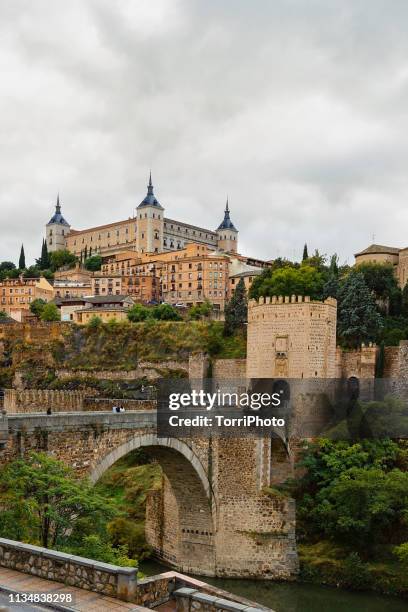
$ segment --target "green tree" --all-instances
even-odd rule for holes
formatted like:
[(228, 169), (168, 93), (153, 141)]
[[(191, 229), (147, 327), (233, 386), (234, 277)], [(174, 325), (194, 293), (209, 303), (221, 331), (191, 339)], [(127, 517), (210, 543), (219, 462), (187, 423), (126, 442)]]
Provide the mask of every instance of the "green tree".
[(401, 291), (394, 273), (394, 269), (392, 264), (384, 264), (372, 262), (365, 262), (356, 267), (357, 271), (363, 274), (365, 282), (369, 290), (375, 297), (378, 307), (382, 310), (394, 315), (399, 314), (401, 307)]
[(55, 251), (50, 254), (50, 267), (53, 272), (64, 266), (73, 267), (77, 261), (77, 257), (72, 253), (65, 249)]
[(72, 547), (68, 547), (68, 551), (88, 559), (94, 559), (113, 565), (128, 567), (137, 567), (137, 560), (128, 558), (128, 548), (126, 544), (120, 545), (116, 548), (112, 546), (112, 544), (98, 534), (84, 536), (80, 544)]
[(93, 315), (95, 316), (92, 316), (88, 323), (88, 327), (96, 329), (101, 327), (102, 323), (102, 319), (100, 317)]
[(2, 509), (0, 516), (0, 533), (4, 536), (39, 544), (47, 548), (58, 546), (65, 542), (68, 536), (84, 518), (90, 518), (95, 526), (104, 524), (107, 518), (114, 517), (115, 513), (110, 505), (98, 494), (89, 482), (76, 480), (72, 471), (61, 462), (45, 454), (33, 453), (26, 458), (15, 460), (0, 471), (0, 502)]
[(408, 569), (408, 542), (405, 542), (394, 548), (394, 553), (398, 558), (401, 563)]
[(40, 318), (43, 312), (44, 308), (46, 304), (45, 300), (44, 300), (40, 298), (36, 298), (30, 305), (30, 311), (35, 315)]
[(127, 314), (129, 321), (134, 322), (140, 322), (152, 318), (152, 309), (148, 308), (147, 307), (137, 303), (128, 309)]
[(297, 493), (300, 530), (310, 535), (327, 537), (337, 542), (346, 544), (366, 554), (398, 537), (403, 539), (408, 534), (405, 518), (408, 501), (408, 472), (399, 469), (403, 452), (397, 443), (385, 440), (364, 440), (358, 443), (341, 442), (322, 440), (309, 445), (301, 464), (306, 470), (303, 477), (299, 480)]
[(49, 268), (50, 266), (50, 259), (49, 257), (47, 243), (45, 239), (43, 239), (42, 243), (41, 254), (40, 258), (36, 260), (36, 263), (40, 270), (45, 270)]
[(5, 319), (9, 317), (8, 316), (6, 312), (2, 310), (0, 310), (0, 321)]
[(408, 283), (406, 283), (402, 291), (402, 295), (401, 312), (404, 317), (408, 318)]
[(192, 306), (189, 311), (189, 320), (199, 320), (203, 319), (208, 318), (211, 314), (213, 307), (212, 303), (207, 299), (201, 304)]
[(172, 306), (168, 304), (161, 304), (152, 309), (152, 318), (159, 320), (166, 320), (181, 321), (182, 318), (177, 309)]
[(316, 249), (313, 255), (303, 262), (302, 261), (302, 266), (305, 265), (312, 267), (316, 269), (321, 273), (327, 273), (326, 261), (327, 259), (326, 255), (321, 255), (317, 249)]
[(383, 325), (381, 316), (377, 311), (374, 297), (369, 290), (365, 282), (363, 274), (357, 271), (350, 273), (340, 288), (338, 294), (338, 335), (346, 345), (354, 348), (359, 346), (363, 342), (371, 341), (375, 340)]
[(22, 245), (21, 248), (19, 260), (19, 268), (20, 270), (24, 270), (26, 267), (25, 254), (24, 249), (24, 245)]
[(225, 312), (224, 335), (232, 335), (236, 330), (243, 329), (247, 320), (247, 298), (245, 286), (243, 278), (240, 278), (232, 297), (225, 307)]
[(322, 298), (325, 299), (328, 297), (332, 297), (337, 299), (339, 288), (339, 283), (338, 278), (335, 274), (331, 274), (323, 287), (322, 294)]
[(303, 252), (302, 261), (304, 261), (308, 259), (308, 250), (306, 242), (304, 245)]
[(331, 256), (329, 270), (329, 274), (333, 276), (337, 277), (339, 273), (338, 260), (339, 259), (337, 254), (336, 253)]
[(100, 271), (102, 264), (102, 257), (99, 255), (95, 255), (88, 257), (85, 261), (85, 268), (90, 271)]
[(276, 270), (270, 275), (264, 277), (263, 281), (255, 285), (255, 280), (251, 289), (250, 297), (257, 298), (261, 296), (286, 295), (308, 295), (313, 299), (317, 299), (321, 298), (324, 284), (324, 278), (317, 268), (307, 265), (302, 264), (299, 268), (289, 267), (284, 267)]
[(40, 266), (35, 265), (29, 267), (24, 270), (23, 274), (24, 278), (37, 278), (41, 276), (41, 271), (39, 267)]
[(56, 304), (50, 302), (50, 303), (45, 304), (41, 313), (40, 317), (42, 321), (47, 322), (60, 321), (61, 317), (60, 312)]
[(16, 268), (15, 264), (9, 261), (4, 261), (0, 263), (0, 272), (6, 271), (15, 270)]

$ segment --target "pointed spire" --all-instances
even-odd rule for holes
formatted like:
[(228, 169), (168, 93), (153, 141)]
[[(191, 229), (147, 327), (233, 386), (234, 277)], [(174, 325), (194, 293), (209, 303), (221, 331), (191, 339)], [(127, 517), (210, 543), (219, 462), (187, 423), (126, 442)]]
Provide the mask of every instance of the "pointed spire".
[(153, 187), (152, 180), (151, 169), (150, 171), (149, 177), (148, 190), (148, 195), (153, 195)]
[(58, 191), (57, 199), (56, 208), (56, 212), (57, 214), (61, 214), (61, 209), (59, 197), (59, 193)]
[(224, 213), (224, 218), (220, 226), (216, 229), (221, 230), (226, 229), (230, 229), (233, 231), (237, 231), (230, 219), (229, 200), (228, 196), (227, 195), (226, 205)]
[(152, 179), (152, 175), (151, 170), (149, 174), (149, 179), (147, 189), (147, 194), (143, 201), (139, 204), (138, 208), (144, 206), (155, 206), (161, 209), (163, 209), (163, 208), (158, 201), (154, 195)]

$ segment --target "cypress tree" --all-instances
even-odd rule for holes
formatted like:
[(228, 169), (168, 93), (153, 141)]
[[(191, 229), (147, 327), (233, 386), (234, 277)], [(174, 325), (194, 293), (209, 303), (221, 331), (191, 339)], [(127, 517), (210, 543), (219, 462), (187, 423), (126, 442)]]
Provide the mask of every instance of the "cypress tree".
[(26, 267), (25, 256), (24, 247), (22, 243), (19, 260), (19, 268), (20, 270), (24, 270)]
[(408, 283), (406, 283), (402, 291), (402, 301), (401, 310), (404, 317), (408, 318)]
[(237, 329), (242, 329), (247, 321), (247, 299), (245, 286), (243, 278), (241, 278), (237, 286), (231, 299), (227, 304), (225, 308), (225, 312), (224, 335), (232, 335)]
[(42, 261), (43, 269), (48, 269), (50, 266), (50, 260), (49, 256), (47, 243), (45, 239), (44, 240), (42, 257)]
[(375, 340), (378, 333), (383, 325), (381, 315), (377, 312), (375, 299), (366, 284), (362, 272), (353, 272), (350, 273), (338, 292), (338, 334), (348, 346), (355, 348), (363, 342)]
[(308, 259), (308, 250), (306, 242), (303, 249), (303, 252), (302, 261), (304, 261)]
[(49, 268), (50, 266), (50, 261), (48, 251), (47, 243), (45, 239), (43, 239), (41, 252), (41, 256), (39, 260), (37, 260), (37, 263), (39, 263), (41, 271)]

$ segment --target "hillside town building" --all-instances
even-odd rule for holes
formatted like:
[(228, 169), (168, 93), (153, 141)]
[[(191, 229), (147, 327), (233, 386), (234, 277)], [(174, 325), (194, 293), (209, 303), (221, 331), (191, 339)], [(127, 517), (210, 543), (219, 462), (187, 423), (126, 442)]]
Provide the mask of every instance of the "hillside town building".
[(36, 278), (24, 278), (22, 275), (17, 278), (8, 278), (0, 281), (0, 310), (5, 312), (9, 316), (18, 321), (23, 321), (25, 317), (30, 311), (30, 304), (37, 299), (41, 299), (47, 302), (52, 300), (54, 296), (54, 290), (52, 285), (44, 277)]
[(387, 264), (391, 264), (394, 268), (394, 272), (401, 288), (405, 286), (408, 280), (408, 247), (400, 248), (374, 244), (373, 244), (365, 249), (355, 254), (355, 261), (356, 265), (369, 262)]

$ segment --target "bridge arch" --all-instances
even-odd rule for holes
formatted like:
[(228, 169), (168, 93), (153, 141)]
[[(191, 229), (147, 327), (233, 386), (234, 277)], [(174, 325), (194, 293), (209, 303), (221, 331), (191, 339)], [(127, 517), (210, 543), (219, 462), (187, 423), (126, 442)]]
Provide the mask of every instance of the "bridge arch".
[(215, 575), (215, 502), (210, 483), (204, 468), (196, 453), (184, 441), (174, 438), (160, 438), (153, 434), (136, 435), (110, 452), (98, 462), (90, 474), (91, 482), (96, 483), (109, 468), (120, 459), (134, 450), (142, 448), (161, 465), (163, 476), (162, 489), (150, 492), (147, 499), (146, 516), (146, 539), (154, 550), (157, 557), (180, 571), (209, 575)]

